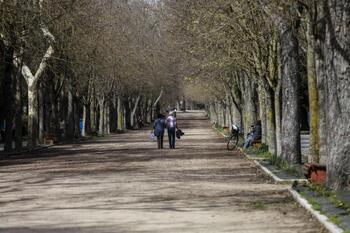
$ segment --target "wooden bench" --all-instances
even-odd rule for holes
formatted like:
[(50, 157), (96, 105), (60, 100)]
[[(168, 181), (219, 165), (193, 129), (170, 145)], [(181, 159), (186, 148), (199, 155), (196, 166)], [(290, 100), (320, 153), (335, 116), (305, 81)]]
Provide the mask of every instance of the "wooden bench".
[(262, 143), (261, 139), (257, 139), (257, 140), (252, 141), (251, 146), (256, 147), (260, 147)]

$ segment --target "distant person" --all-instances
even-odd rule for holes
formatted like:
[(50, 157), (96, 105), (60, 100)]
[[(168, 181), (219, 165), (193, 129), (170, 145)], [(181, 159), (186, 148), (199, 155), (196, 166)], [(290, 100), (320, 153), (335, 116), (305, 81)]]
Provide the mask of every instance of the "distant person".
[(174, 116), (174, 112), (172, 111), (173, 112), (169, 112), (169, 116), (167, 117), (166, 124), (168, 134), (169, 144), (170, 149), (175, 149), (175, 145), (176, 129), (178, 128), (177, 126), (176, 117)]
[(154, 135), (157, 137), (157, 141), (158, 149), (163, 149), (163, 145), (164, 133), (166, 124), (165, 120), (165, 116), (161, 114), (158, 114), (156, 119), (155, 119), (153, 127), (154, 131)]
[(252, 126), (252, 130), (251, 131), (247, 136), (247, 138), (244, 144), (243, 148), (245, 148), (245, 149), (251, 146), (253, 141), (261, 139), (262, 130), (261, 127), (261, 121), (258, 121), (255, 126)]

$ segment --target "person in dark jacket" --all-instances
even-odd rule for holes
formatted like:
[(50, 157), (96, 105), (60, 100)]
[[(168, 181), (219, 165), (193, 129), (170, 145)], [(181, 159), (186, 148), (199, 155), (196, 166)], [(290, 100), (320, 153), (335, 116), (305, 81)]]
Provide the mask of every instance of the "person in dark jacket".
[(157, 118), (154, 122), (153, 128), (154, 130), (154, 134), (157, 138), (157, 141), (158, 149), (163, 149), (163, 143), (165, 127), (166, 127), (165, 116), (161, 114), (159, 114), (158, 113)]
[(254, 140), (258, 140), (261, 139), (262, 132), (261, 125), (261, 121), (258, 121), (254, 127), (253, 125), (253, 128), (251, 132), (249, 133), (245, 142), (243, 148), (247, 148), (251, 146), (251, 145)]

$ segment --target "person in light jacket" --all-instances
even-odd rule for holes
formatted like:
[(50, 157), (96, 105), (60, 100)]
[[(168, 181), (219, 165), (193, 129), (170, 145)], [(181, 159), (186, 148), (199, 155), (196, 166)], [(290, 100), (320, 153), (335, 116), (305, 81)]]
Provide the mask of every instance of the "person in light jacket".
[(166, 125), (168, 134), (169, 144), (170, 149), (175, 149), (175, 145), (176, 129), (178, 128), (176, 120), (176, 117), (174, 116), (174, 112), (170, 112), (168, 118), (167, 116)]

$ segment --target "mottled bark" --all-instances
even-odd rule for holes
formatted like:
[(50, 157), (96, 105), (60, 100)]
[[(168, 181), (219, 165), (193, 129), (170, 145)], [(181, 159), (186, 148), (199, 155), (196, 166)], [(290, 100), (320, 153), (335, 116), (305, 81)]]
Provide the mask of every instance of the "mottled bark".
[(117, 114), (118, 120), (117, 127), (119, 131), (122, 131), (124, 129), (123, 126), (123, 110), (122, 101), (120, 96), (118, 96), (117, 103)]
[(246, 138), (251, 126), (256, 124), (257, 120), (257, 113), (255, 103), (255, 85), (254, 83), (249, 77), (245, 76), (242, 81), (243, 81), (243, 123), (245, 138)]
[(74, 107), (74, 137), (76, 138), (80, 138), (81, 134), (80, 129), (80, 115), (81, 117), (80, 109), (80, 105), (76, 96), (75, 95), (73, 99)]
[(67, 114), (66, 119), (66, 138), (68, 139), (72, 139), (74, 136), (74, 125), (75, 127), (74, 118), (74, 109), (73, 96), (72, 92), (71, 87), (69, 87), (67, 92), (68, 96)]
[(313, 29), (315, 41), (314, 45), (315, 51), (315, 63), (317, 80), (318, 100), (318, 131), (319, 153), (319, 162), (324, 165), (326, 165), (327, 155), (327, 122), (326, 115), (328, 110), (327, 108), (326, 93), (327, 85), (326, 81), (325, 62), (324, 50), (326, 27), (325, 29), (324, 5), (323, 3), (319, 4), (316, 4), (316, 22)]
[(38, 89), (38, 105), (39, 103), (38, 110), (38, 139), (40, 144), (43, 144), (44, 142), (44, 132), (45, 134), (44, 125), (45, 116), (44, 109), (44, 92), (42, 83), (40, 83)]
[(327, 164), (327, 186), (332, 189), (337, 190), (348, 188), (350, 187), (350, 132), (350, 42), (350, 38), (349, 34), (350, 28), (350, 2), (347, 0), (325, 0), (326, 30), (325, 56), (326, 72), (327, 94), (326, 98), (327, 102), (327, 127), (328, 125), (327, 138), (328, 143), (327, 150), (328, 157)]
[(104, 136), (104, 130), (105, 118), (104, 120), (105, 114), (105, 103), (104, 98), (100, 98), (98, 99), (99, 109), (99, 123), (98, 132), (98, 136)]
[(266, 86), (264, 90), (265, 94), (266, 117), (266, 142), (268, 146), (270, 154), (276, 154), (276, 134), (275, 119), (274, 100), (273, 102), (274, 94), (272, 90), (269, 86)]
[(318, 133), (318, 102), (317, 83), (315, 62), (314, 45), (314, 37), (312, 31), (312, 27), (311, 14), (307, 19), (307, 66), (308, 88), (309, 101), (310, 127), (310, 134), (308, 162), (313, 163), (319, 163), (319, 146), (318, 138), (319, 140)]
[(19, 151), (22, 149), (22, 118), (23, 110), (22, 89), (22, 85), (23, 81), (20, 72), (17, 71), (16, 74), (16, 86), (15, 105), (15, 126), (16, 124), (15, 133), (15, 148), (18, 152)]
[(267, 139), (267, 116), (266, 101), (265, 97), (266, 98), (264, 89), (263, 84), (260, 84), (258, 89), (259, 103), (259, 115), (261, 123), (262, 135), (262, 143), (263, 143), (267, 144), (268, 140)]
[(282, 156), (282, 146), (281, 139), (282, 135), (281, 134), (282, 128), (281, 124), (282, 120), (281, 95), (281, 82), (280, 80), (278, 84), (276, 87), (274, 97), (275, 115), (275, 120), (276, 134), (275, 132), (276, 138), (276, 153), (278, 157)]
[(298, 32), (296, 23), (297, 19), (291, 21), (285, 19), (281, 19), (278, 29), (279, 29), (281, 47), (282, 69), (282, 136), (281, 140), (282, 146), (282, 157), (291, 163), (301, 163), (300, 133), (300, 113), (299, 115), (300, 107), (299, 99), (300, 87), (300, 79), (299, 74), (300, 70), (299, 61), (299, 53)]
[[(124, 111), (124, 119), (123, 119), (125, 123), (125, 125), (127, 129), (131, 129), (130, 115), (131, 115), (130, 105), (130, 101), (128, 97), (124, 97), (123, 101)], [(159, 107), (159, 103), (157, 103), (157, 105), (156, 109), (160, 108)], [(157, 113), (159, 113), (159, 110), (157, 110)]]
[(88, 111), (86, 105), (83, 105), (83, 117), (82, 119), (83, 123), (82, 121), (83, 126), (82, 128), (81, 135), (82, 137), (86, 137), (87, 133), (86, 135), (87, 118), (87, 115), (90, 115), (86, 113), (88, 113)]
[(141, 97), (141, 95), (138, 95), (134, 103), (134, 106), (131, 112), (130, 117), (130, 122), (131, 128), (133, 128), (137, 125), (135, 125), (136, 115), (135, 115), (137, 110), (139, 106), (139, 102)]
[(13, 133), (13, 125), (14, 113), (13, 109), (14, 99), (14, 91), (13, 68), (12, 61), (14, 53), (13, 48), (8, 48), (10, 47), (5, 46), (4, 51), (4, 79), (3, 83), (4, 105), (4, 111), (6, 124), (5, 129), (5, 144), (4, 149), (7, 153), (8, 152), (12, 151)]
[(31, 147), (36, 146), (38, 143), (38, 109), (37, 94), (37, 90), (36, 85), (28, 85), (28, 135), (29, 137), (28, 142), (28, 146)]

